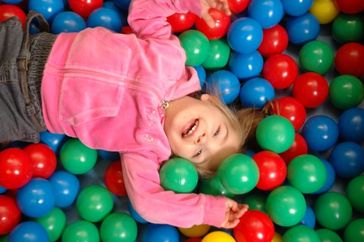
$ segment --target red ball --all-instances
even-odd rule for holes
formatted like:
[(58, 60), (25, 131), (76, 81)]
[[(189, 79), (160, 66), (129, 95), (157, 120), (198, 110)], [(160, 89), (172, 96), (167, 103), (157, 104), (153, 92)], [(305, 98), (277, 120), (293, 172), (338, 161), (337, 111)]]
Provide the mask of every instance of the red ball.
[(201, 242), (201, 239), (199, 238), (190, 238), (186, 240), (184, 241), (186, 242)]
[(198, 30), (205, 34), (208, 39), (218, 39), (224, 37), (226, 34), (230, 25), (230, 16), (226, 15), (223, 11), (217, 10), (219, 9), (209, 8), (209, 13), (215, 21), (215, 26), (211, 29), (202, 18), (197, 18), (195, 22), (196, 28)]
[(232, 13), (237, 14), (238, 14), (242, 12), (247, 8), (251, 1), (252, 0), (228, 0), (228, 4), (230, 9)]
[(248, 210), (240, 219), (240, 223), (233, 229), (234, 236), (237, 242), (271, 242), (274, 236), (275, 231), (273, 222), (269, 216), (262, 212), (258, 210)]
[(134, 33), (130, 26), (123, 26), (121, 30), (121, 33), (126, 34), (133, 34)]
[(256, 187), (261, 190), (268, 191), (272, 190), (282, 184), (286, 178), (287, 172), (287, 168), (285, 163), (283, 159), (277, 154), (273, 152), (269, 151), (261, 151), (255, 154), (254, 153), (253, 158), (257, 165), (259, 170), (259, 179)]
[(32, 176), (33, 171), (32, 167), (32, 163), (27, 153), (22, 150), (18, 148), (8, 148), (0, 152), (0, 186), (4, 187), (8, 189), (16, 189), (21, 187), (28, 183)]
[(306, 141), (303, 137), (303, 136), (298, 133), (296, 133), (295, 136), (294, 141), (291, 147), (286, 151), (282, 153), (280, 153), (280, 155), (284, 160), (287, 165), (296, 157), (300, 155), (307, 154), (308, 150), (307, 142)]
[(51, 148), (50, 149), (47, 145), (40, 143), (36, 143), (38, 144), (31, 144), (24, 148), (24, 150), (29, 156), (32, 162), (33, 168), (33, 177), (38, 177), (47, 179), (48, 178), (53, 174), (56, 168), (57, 164), (57, 159), (55, 154)]
[(91, 12), (103, 6), (103, 0), (68, 0), (68, 3), (71, 10), (77, 13), (84, 18), (87, 19)]
[(304, 106), (296, 99), (292, 97), (281, 97), (273, 99), (271, 109), (271, 113), (274, 114), (280, 115), (290, 120), (296, 131), (298, 131), (303, 125), (306, 119), (306, 111)]
[(362, 0), (335, 0), (336, 5), (339, 10), (344, 13), (349, 14), (355, 14), (360, 12), (364, 10), (364, 1)]
[(7, 234), (20, 222), (21, 218), (21, 212), (14, 198), (4, 195), (0, 195), (0, 235), (4, 235)]
[(5, 4), (0, 4), (0, 22), (3, 22), (12, 17), (17, 17), (21, 23), (23, 27), (24, 29), (25, 27), (26, 19), (26, 15), (23, 10), (19, 7), (15, 5)]
[(307, 72), (299, 76), (298, 76), (294, 82), (292, 91), (293, 97), (294, 97), (307, 108), (315, 108), (319, 106), (325, 102), (328, 96), (329, 89), (329, 85), (327, 81), (324, 77), (319, 74), (312, 72)]
[(354, 43), (348, 43), (343, 45), (337, 50), (335, 58), (335, 67), (338, 72), (343, 75), (343, 74), (347, 74), (356, 76), (356, 77), (360, 78), (364, 76), (364, 46), (358, 43), (352, 42)]
[(297, 76), (298, 72), (298, 67), (294, 59), (288, 55), (284, 54), (278, 54), (270, 57), (266, 60), (264, 64), (262, 73), (264, 78), (268, 80), (272, 85), (276, 89), (281, 89), (288, 88), (293, 82)]
[(273, 27), (268, 29), (264, 29), (263, 32), (263, 38), (262, 42), (259, 47), (258, 50), (262, 55), (262, 56), (267, 57), (277, 54), (281, 53), (286, 50), (289, 41), (288, 40), (288, 35), (286, 30), (280, 25), (276, 25)]
[(167, 21), (170, 23), (172, 30), (173, 33), (177, 33), (185, 31), (191, 28), (194, 24), (197, 17), (196, 15), (190, 12), (186, 12), (188, 13), (176, 13), (168, 17), (167, 16)]
[(126, 196), (126, 191), (123, 179), (122, 170), (120, 161), (115, 161), (111, 163), (110, 163), (106, 170), (104, 174), (104, 182), (109, 191), (110, 191), (114, 194), (120, 196)]

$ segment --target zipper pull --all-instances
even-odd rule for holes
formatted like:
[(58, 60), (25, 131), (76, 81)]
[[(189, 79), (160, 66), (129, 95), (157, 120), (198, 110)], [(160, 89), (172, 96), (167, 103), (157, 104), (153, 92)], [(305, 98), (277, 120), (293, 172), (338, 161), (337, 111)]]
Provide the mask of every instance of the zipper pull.
[(168, 101), (163, 99), (161, 105), (164, 110), (168, 108), (169, 106), (169, 102)]

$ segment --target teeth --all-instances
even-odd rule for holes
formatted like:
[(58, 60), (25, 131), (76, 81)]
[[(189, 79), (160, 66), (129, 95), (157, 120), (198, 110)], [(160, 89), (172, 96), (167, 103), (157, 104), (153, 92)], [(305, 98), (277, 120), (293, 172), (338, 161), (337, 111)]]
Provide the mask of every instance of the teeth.
[(197, 128), (199, 122), (197, 118), (192, 126), (186, 133), (182, 134), (183, 137), (185, 137), (192, 134)]

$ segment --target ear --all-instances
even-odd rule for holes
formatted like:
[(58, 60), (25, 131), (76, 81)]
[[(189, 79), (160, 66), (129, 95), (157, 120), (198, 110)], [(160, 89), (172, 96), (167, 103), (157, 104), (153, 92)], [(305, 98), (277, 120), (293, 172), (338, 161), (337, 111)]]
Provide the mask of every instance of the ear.
[(211, 95), (207, 94), (202, 94), (200, 98), (201, 101), (209, 101), (211, 97)]

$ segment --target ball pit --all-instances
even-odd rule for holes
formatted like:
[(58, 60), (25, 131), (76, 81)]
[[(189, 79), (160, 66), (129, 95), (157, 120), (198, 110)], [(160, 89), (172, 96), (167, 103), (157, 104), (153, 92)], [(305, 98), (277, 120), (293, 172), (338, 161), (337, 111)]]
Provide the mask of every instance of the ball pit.
[[(206, 82), (219, 82), (225, 104), (236, 103), (248, 107), (262, 108), (270, 101), (269, 117), (284, 117), (291, 122), (275, 134), (278, 123), (274, 122), (255, 134), (261, 145), (249, 159), (244, 157), (245, 164), (239, 176), (247, 179), (243, 184), (230, 173), (202, 180), (197, 185), (197, 178), (188, 178), (195, 184), (187, 190), (214, 195), (224, 195), (248, 204), (251, 208), (236, 230), (224, 231), (204, 225), (186, 229), (150, 224), (135, 211), (128, 200), (123, 185), (118, 153), (91, 150), (77, 140), (58, 134), (53, 134), (46, 131), (41, 133), (41, 144), (14, 143), (0, 151), (0, 242), (57, 241), (68, 242), (77, 241), (136, 241), (237, 242), (244, 241), (289, 242), (304, 241), (357, 242), (364, 241), (363, 199), (364, 195), (364, 153), (363, 149), (364, 135), (364, 57), (363, 0), (228, 0), (233, 15), (229, 17), (218, 12), (211, 10), (216, 19), (220, 19), (214, 28), (210, 28), (193, 13), (177, 13), (167, 19), (178, 36), (187, 55), (187, 63), (198, 71), (202, 87)], [(86, 27), (103, 26), (117, 32), (128, 27), (125, 20), (130, 0), (105, 1), (101, 0), (61, 0), (43, 1), (2, 0), (0, 4), (0, 22), (14, 15), (24, 24), (27, 11), (31, 9), (41, 12), (50, 21), (51, 33), (79, 32)], [(260, 151), (271, 153), (276, 160), (253, 160), (261, 155)], [(270, 86), (263, 82), (254, 82), (255, 87), (249, 86), (255, 79), (270, 81)], [(302, 161), (302, 157), (316, 156), (314, 161)], [(109, 18), (107, 23), (101, 21), (105, 16)]]

